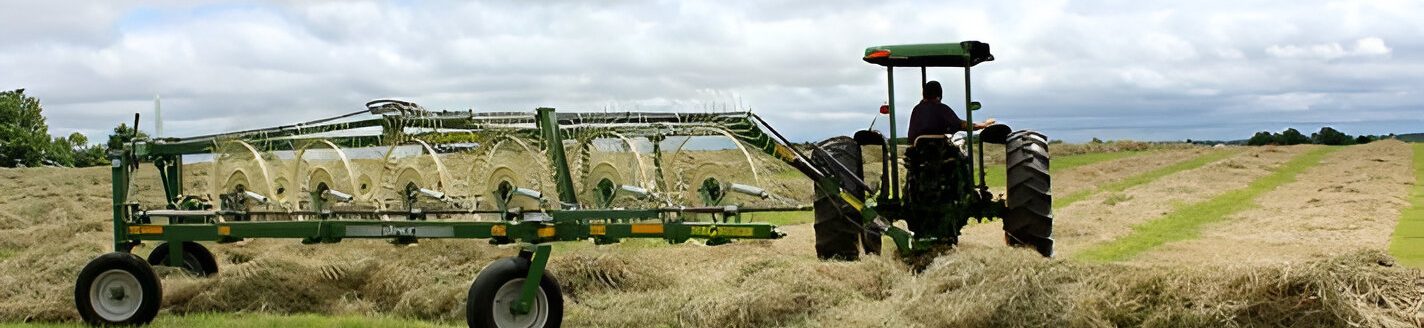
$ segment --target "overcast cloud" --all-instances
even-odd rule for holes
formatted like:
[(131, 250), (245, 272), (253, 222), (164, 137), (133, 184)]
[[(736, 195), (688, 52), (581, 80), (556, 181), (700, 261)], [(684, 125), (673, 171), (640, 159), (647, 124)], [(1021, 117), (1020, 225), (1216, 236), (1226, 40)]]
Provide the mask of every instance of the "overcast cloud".
[[(819, 139), (867, 127), (886, 96), (884, 69), (860, 61), (864, 47), (887, 44), (980, 40), (990, 43), (998, 60), (975, 68), (974, 95), (986, 108), (977, 114), (1074, 142), (1090, 138), (1156, 140), (1245, 138), (1255, 131), (1295, 127), (1309, 132), (1329, 124), (1350, 133), (1424, 132), (1424, 1), (1197, 1), (1166, 5), (1120, 0), (1100, 1), (1007, 1), (961, 3), (946, 1), (738, 1), (258, 2), (7, 1), (0, 5), (0, 89), (24, 88), (43, 102), (54, 135), (82, 132), (95, 139), (136, 112), (151, 112), (154, 94), (162, 94), (166, 135), (181, 136), (276, 125), (355, 111), (372, 98), (397, 98), (414, 101), (432, 109), (527, 110), (544, 105), (566, 111), (701, 111), (748, 107), (797, 140)], [(897, 70), (897, 104), (907, 109), (918, 99), (918, 69)], [(946, 83), (946, 103), (962, 110), (962, 71), (938, 68), (929, 77)]]

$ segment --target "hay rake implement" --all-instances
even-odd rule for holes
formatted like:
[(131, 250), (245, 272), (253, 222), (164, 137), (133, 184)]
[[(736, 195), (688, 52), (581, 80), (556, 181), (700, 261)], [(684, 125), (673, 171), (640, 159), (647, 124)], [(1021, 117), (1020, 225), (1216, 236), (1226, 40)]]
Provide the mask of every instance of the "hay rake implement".
[[(405, 101), (375, 101), (365, 110), (344, 117), (275, 128), (189, 138), (171, 138), (136, 144), (113, 158), (115, 252), (95, 261), (108, 264), (105, 282), (80, 283), (81, 311), (90, 322), (131, 322), (152, 319), (154, 293), (140, 303), (123, 303), (124, 295), (92, 296), (129, 287), (157, 286), (148, 264), (181, 267), (200, 276), (216, 273), (216, 261), (198, 241), (227, 243), (254, 238), (289, 238), (312, 244), (339, 242), (346, 239), (388, 239), (397, 245), (438, 238), (486, 239), (495, 244), (525, 244), (520, 256), (491, 266), (481, 275), (516, 269), (518, 277), (494, 277), (492, 295), (511, 298), (506, 286), (516, 286), (511, 307), (520, 313), (558, 301), (558, 291), (523, 285), (522, 281), (550, 280), (543, 270), (553, 241), (590, 240), (604, 245), (628, 238), (661, 238), (677, 244), (696, 237), (714, 245), (737, 239), (769, 239), (784, 236), (771, 224), (741, 222), (742, 213), (808, 210), (803, 206), (742, 206), (732, 201), (740, 196), (755, 200), (772, 196), (758, 185), (755, 164), (746, 152), (772, 153), (812, 174), (821, 174), (782, 142), (765, 133), (760, 119), (749, 113), (707, 114), (642, 113), (595, 114), (559, 113), (545, 107), (530, 113), (431, 112)], [(167, 203), (154, 210), (129, 201), (129, 182), (139, 162), (152, 162), (159, 170)], [(184, 191), (183, 155), (212, 154), (210, 191)], [(683, 158), (699, 152), (688, 147), (704, 138), (734, 139), (730, 160)], [(126, 252), (143, 241), (163, 242), (146, 261)], [(471, 316), (489, 312), (488, 306), (471, 310)], [(462, 167), (451, 166), (451, 158), (470, 165)], [(373, 118), (351, 120), (362, 113)], [(490, 287), (478, 282), (472, 289)]]
[[(557, 113), (549, 107), (529, 112), (430, 111), (410, 102), (391, 100), (370, 101), (364, 110), (332, 118), (279, 127), (184, 138), (166, 138), (133, 143), (110, 154), (112, 162), (114, 252), (97, 257), (81, 270), (74, 293), (81, 318), (92, 324), (144, 324), (156, 317), (162, 297), (160, 282), (150, 265), (176, 266), (201, 277), (217, 273), (217, 261), (199, 241), (228, 243), (257, 238), (297, 239), (306, 244), (336, 243), (348, 239), (383, 239), (406, 245), (425, 239), (486, 239), (493, 244), (520, 244), (519, 256), (497, 260), (482, 269), (472, 284), (465, 308), (470, 326), (531, 327), (559, 326), (562, 316), (562, 296), (556, 281), (545, 269), (553, 242), (587, 240), (603, 245), (630, 238), (654, 238), (679, 243), (696, 238), (714, 246), (738, 239), (772, 239), (784, 236), (773, 224), (742, 221), (744, 213), (807, 210), (814, 207), (766, 200), (780, 198), (764, 189), (759, 159), (774, 158), (814, 181), (818, 255), (828, 258), (856, 258), (863, 243), (866, 252), (878, 252), (880, 235), (890, 236), (902, 256), (953, 246), (968, 218), (1012, 217), (1046, 205), (1046, 194), (1015, 203), (1013, 185), (1007, 202), (989, 195), (983, 181), (982, 142), (1008, 142), (1011, 161), (1029, 162), (1040, 176), (1016, 176), (1011, 166), (1008, 180), (1035, 182), (1030, 190), (1047, 191), (1047, 159), (1041, 134), (1011, 133), (1000, 124), (976, 138), (981, 160), (972, 160), (974, 143), (941, 146), (939, 152), (915, 145), (907, 153), (908, 184), (901, 191), (898, 166), (885, 161), (878, 191), (864, 181), (859, 152), (862, 146), (880, 146), (883, 158), (895, 159), (893, 92), (890, 99), (891, 139), (869, 130), (824, 142), (803, 153), (754, 113)], [(864, 60), (891, 68), (906, 65), (964, 67), (966, 83), (970, 66), (991, 59), (987, 44), (972, 42), (868, 49)], [(159, 171), (165, 204), (144, 206), (133, 200), (131, 181), (141, 162), (151, 162)], [(192, 181), (208, 190), (185, 190), (184, 159), (195, 155), (211, 157), (208, 181)], [(145, 260), (130, 252), (142, 242), (160, 243)], [(1008, 231), (1007, 238), (1045, 250), (1044, 245), (1022, 237), (1044, 237)], [(717, 139), (732, 146), (714, 150), (699, 145)], [(970, 172), (976, 162), (980, 172), (977, 186)], [(908, 229), (891, 225), (895, 220), (904, 220)], [(1005, 226), (1025, 226), (1012, 219)], [(1036, 220), (1029, 228), (1046, 228)]]

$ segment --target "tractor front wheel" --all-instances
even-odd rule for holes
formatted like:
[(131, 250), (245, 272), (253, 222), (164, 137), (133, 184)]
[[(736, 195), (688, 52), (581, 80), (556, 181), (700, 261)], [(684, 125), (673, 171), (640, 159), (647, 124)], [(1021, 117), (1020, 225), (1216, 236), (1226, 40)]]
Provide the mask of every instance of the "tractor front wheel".
[(555, 278), (547, 270), (543, 274), (528, 312), (523, 314), (516, 314), (512, 309), (514, 304), (520, 300), (523, 287), (530, 269), (530, 260), (520, 257), (510, 257), (497, 260), (482, 269), (470, 288), (467, 297), (466, 310), (467, 324), (471, 327), (518, 327), (522, 328), (559, 327), (562, 321), (563, 303), (561, 291)]
[(1053, 223), (1051, 185), (1050, 181), (1048, 144), (1045, 136), (1035, 131), (1019, 131), (1009, 135), (1006, 146), (1007, 186), (1007, 210), (1003, 216), (1003, 220), (1006, 242), (1012, 246), (1031, 247), (1046, 257), (1051, 257), (1053, 253), (1052, 227)]

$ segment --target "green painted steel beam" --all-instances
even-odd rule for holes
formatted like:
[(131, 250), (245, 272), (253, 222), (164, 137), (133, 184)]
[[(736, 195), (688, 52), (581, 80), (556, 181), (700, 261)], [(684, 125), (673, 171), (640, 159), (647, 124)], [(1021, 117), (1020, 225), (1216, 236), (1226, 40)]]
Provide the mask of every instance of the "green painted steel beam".
[(597, 238), (614, 240), (628, 238), (659, 238), (677, 242), (693, 239), (723, 238), (728, 239), (776, 239), (784, 236), (774, 225), (763, 223), (726, 223), (659, 221), (631, 223), (563, 222), (553, 224), (544, 222), (426, 221), (321, 220), (303, 221), (255, 221), (195, 224), (148, 224), (128, 225), (124, 232), (131, 238), (145, 240), (186, 241), (219, 241), (250, 238), (270, 238), (303, 239), (326, 242), (335, 242), (344, 239), (388, 239), (392, 238), (445, 239), (449, 238), (470, 239), (507, 238), (513, 241), (536, 243), (555, 241), (570, 241)]
[(538, 291), (539, 287), (552, 247), (547, 244), (530, 245), (530, 267), (523, 285), (521, 287), (521, 297), (516, 303), (511, 305), (511, 312), (514, 314), (528, 314)]

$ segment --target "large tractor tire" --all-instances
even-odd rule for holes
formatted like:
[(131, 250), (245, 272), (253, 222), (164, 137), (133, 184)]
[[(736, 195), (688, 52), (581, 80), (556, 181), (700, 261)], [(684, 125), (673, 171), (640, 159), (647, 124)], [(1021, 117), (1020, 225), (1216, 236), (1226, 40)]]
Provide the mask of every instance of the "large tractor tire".
[(1046, 257), (1051, 257), (1053, 253), (1052, 227), (1053, 223), (1051, 185), (1050, 181), (1048, 144), (1045, 136), (1037, 132), (1024, 130), (1009, 135), (1006, 146), (1007, 188), (1007, 210), (1003, 217), (1006, 242), (1012, 246), (1031, 247)]
[[(862, 217), (859, 211), (847, 205), (835, 194), (829, 194), (817, 188), (814, 204), (815, 220), (816, 252), (820, 259), (857, 260), (862, 249), (871, 254), (879, 254), (881, 247), (881, 239), (878, 233), (871, 232), (861, 227)], [(860, 145), (851, 137), (839, 136), (817, 143), (826, 153), (813, 152), (811, 161), (818, 169), (832, 174), (839, 182), (840, 186), (862, 202), (867, 191), (860, 187), (859, 179), (863, 179), (862, 158)], [(849, 174), (835, 166), (836, 162), (850, 170)]]

